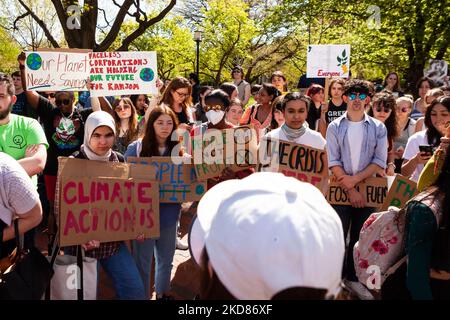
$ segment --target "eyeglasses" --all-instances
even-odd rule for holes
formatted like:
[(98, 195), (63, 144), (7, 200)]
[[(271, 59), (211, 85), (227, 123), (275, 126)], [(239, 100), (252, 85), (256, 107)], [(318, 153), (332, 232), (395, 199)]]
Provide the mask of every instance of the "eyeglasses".
[(177, 91), (175, 91), (179, 96), (181, 98), (185, 98), (189, 96), (189, 93), (181, 93)]
[(385, 112), (383, 113), (387, 113), (391, 112), (391, 109), (387, 107), (386, 107), (376, 106), (378, 107), (374, 107), (374, 110), (379, 113), (383, 111)]
[(124, 106), (117, 106), (115, 109), (116, 112), (127, 110), (131, 108), (130, 106), (125, 104)]
[(48, 93), (42, 93), (42, 96), (46, 98), (50, 98), (48, 97), (52, 98), (55, 98), (56, 94), (54, 93), (46, 94)]
[(61, 100), (57, 99), (56, 101), (55, 99), (55, 103), (57, 106), (62, 105), (69, 105), (71, 101), (68, 99), (63, 99)]
[(365, 100), (368, 96), (367, 94), (363, 93), (358, 94), (356, 93), (351, 93), (348, 95), (348, 99), (351, 101), (357, 100), (356, 99), (358, 96), (360, 100)]
[(399, 112), (403, 113), (407, 113), (409, 112), (409, 108), (407, 107), (403, 107), (401, 108), (396, 108), (396, 111)]

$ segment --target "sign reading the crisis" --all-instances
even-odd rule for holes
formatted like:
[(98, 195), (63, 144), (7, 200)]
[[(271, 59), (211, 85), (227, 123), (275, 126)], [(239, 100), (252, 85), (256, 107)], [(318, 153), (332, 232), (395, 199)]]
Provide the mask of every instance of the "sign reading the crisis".
[(98, 240), (102, 242), (116, 241), (134, 239), (139, 235), (143, 235), (147, 238), (159, 236), (159, 184), (154, 179), (155, 173), (150, 171), (148, 166), (65, 158), (59, 158), (59, 164), (62, 168), (58, 177), (58, 189), (57, 198), (59, 202), (59, 214), (60, 246), (84, 244), (91, 240)]
[(252, 125), (221, 130), (213, 129), (206, 130), (206, 133), (194, 134), (192, 142), (192, 149), (194, 162), (194, 166), (198, 179), (202, 181), (207, 179), (221, 176), (225, 168), (229, 168), (234, 172), (241, 171), (257, 165), (257, 135)]
[[(387, 196), (388, 187), (386, 178), (369, 178), (355, 186), (355, 189), (359, 191), (362, 195), (365, 202), (365, 207), (372, 207), (377, 208), (383, 205)], [(341, 205), (351, 205), (349, 197), (346, 191), (338, 183), (334, 181), (330, 181), (326, 198), (330, 204)]]
[(263, 138), (260, 143), (259, 160), (258, 171), (265, 172), (280, 172), (287, 176), (294, 177), (301, 181), (310, 183), (323, 192), (328, 183), (328, 168), (326, 151), (299, 144), (281, 140)]
[(192, 164), (183, 164), (181, 158), (179, 161), (175, 161), (170, 157), (128, 157), (126, 162), (134, 164), (141, 164), (153, 167), (156, 171), (155, 180), (159, 182), (159, 198), (161, 203), (178, 203), (195, 201), (199, 201), (207, 189), (206, 182), (204, 181), (197, 181), (195, 170)]
[(156, 52), (91, 52), (89, 55), (89, 69), (91, 84), (91, 96), (108, 96), (157, 93), (156, 83), (157, 73), (157, 67)]
[(406, 203), (408, 201), (415, 196), (418, 192), (416, 183), (401, 175), (397, 174), (390, 188), (386, 198), (385, 202), (380, 209), (380, 211), (384, 211), (388, 210), (389, 206), (396, 206), (394, 207), (402, 208)]
[(56, 49), (51, 51), (26, 52), (26, 57), (25, 64), (27, 89), (35, 91), (82, 91), (86, 90), (86, 82), (89, 75), (89, 64), (87, 52), (80, 52), (72, 49), (70, 52), (62, 51), (57, 51)]
[(307, 54), (307, 78), (325, 78), (334, 77), (347, 78), (349, 77), (350, 63), (350, 45), (308, 45)]

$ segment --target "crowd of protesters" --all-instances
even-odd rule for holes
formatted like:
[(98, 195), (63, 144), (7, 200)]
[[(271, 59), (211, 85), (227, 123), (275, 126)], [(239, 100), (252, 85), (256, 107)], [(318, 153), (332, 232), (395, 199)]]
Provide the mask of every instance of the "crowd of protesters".
[[(39, 92), (26, 90), (24, 55), (19, 55), (19, 71), (0, 79), (0, 106), (1, 188), (2, 210), (0, 214), (3, 232), (2, 258), (13, 248), (11, 218), (16, 215), (22, 222), (19, 230), (32, 247), (36, 231), (56, 235), (58, 157), (63, 156), (90, 160), (124, 162), (129, 157), (169, 157), (176, 143), (170, 139), (174, 130), (183, 129), (191, 136), (211, 130), (251, 125), (256, 129), (258, 142), (264, 138), (283, 140), (327, 151), (329, 171), (348, 194), (351, 205), (329, 205), (317, 191), (278, 174), (255, 173), (253, 169), (236, 172), (226, 168), (219, 177), (208, 180), (208, 192), (199, 204), (197, 221), (192, 230), (203, 230), (202, 243), (191, 250), (198, 250), (195, 260), (205, 272), (200, 298), (260, 299), (281, 298), (322, 298), (335, 295), (342, 279), (346, 288), (362, 299), (372, 299), (371, 292), (356, 278), (353, 257), (353, 247), (366, 220), (376, 209), (367, 206), (361, 193), (355, 186), (367, 178), (392, 176), (399, 173), (419, 183), (427, 179), (427, 197), (439, 202), (438, 210), (442, 219), (438, 221), (423, 201), (417, 206), (408, 205), (409, 213), (407, 250), (410, 256), (405, 284), (412, 298), (450, 298), (449, 227), (450, 202), (449, 187), (450, 157), (447, 151), (450, 119), (450, 91), (448, 86), (434, 88), (433, 81), (427, 78), (420, 79), (417, 86), (420, 97), (416, 100), (401, 89), (398, 73), (390, 72), (378, 90), (369, 81), (356, 79), (332, 79), (327, 90), (320, 84), (311, 84), (305, 94), (289, 90), (285, 76), (278, 70), (271, 75), (271, 82), (253, 86), (246, 81), (243, 68), (236, 65), (231, 72), (231, 82), (223, 83), (218, 89), (201, 85), (197, 75), (173, 78), (154, 96), (140, 95), (116, 97), (86, 98), (84, 93), (78, 93), (78, 102), (73, 92)], [(176, 247), (187, 249), (177, 238), (181, 204), (160, 204), (160, 238), (136, 238), (128, 247), (123, 241), (102, 243), (94, 239), (83, 245), (86, 255), (97, 259), (112, 280), (117, 299), (151, 299), (150, 281), (154, 256), (156, 299), (170, 299), (170, 276)], [(269, 229), (280, 239), (279, 247), (264, 247), (264, 239), (259, 239)], [(245, 219), (251, 219), (255, 224), (242, 226), (249, 238), (235, 231), (242, 225), (238, 213)], [(263, 210), (270, 218), (262, 221), (252, 210)], [(439, 170), (423, 169), (439, 160), (436, 154), (440, 155)], [(277, 214), (284, 216), (291, 229), (277, 221)], [(208, 215), (218, 220), (219, 226), (201, 222), (211, 220)], [(305, 217), (298, 220), (293, 214), (296, 210)], [(16, 186), (27, 191), (14, 194)], [(307, 271), (299, 277), (295, 277), (301, 268)], [(180, 156), (188, 157), (187, 150), (180, 151)], [(293, 261), (271, 261), (271, 257)], [(32, 183), (23, 178), (27, 175), (33, 178)], [(234, 204), (221, 207), (221, 201)], [(236, 266), (236, 259), (242, 260), (242, 266)], [(39, 191), (42, 207), (39, 202), (35, 191)], [(66, 248), (65, 254), (72, 254), (71, 248)], [(299, 290), (284, 292), (291, 287)], [(323, 94), (330, 92), (330, 99)], [(315, 233), (308, 229), (322, 230)]]

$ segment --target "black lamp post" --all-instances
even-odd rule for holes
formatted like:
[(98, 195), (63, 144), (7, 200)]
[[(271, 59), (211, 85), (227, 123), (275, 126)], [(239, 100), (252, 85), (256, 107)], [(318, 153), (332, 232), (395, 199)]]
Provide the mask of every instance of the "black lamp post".
[(202, 31), (197, 30), (197, 31), (194, 32), (194, 39), (197, 44), (196, 55), (196, 72), (198, 78), (199, 76), (199, 51), (200, 43), (202, 40)]

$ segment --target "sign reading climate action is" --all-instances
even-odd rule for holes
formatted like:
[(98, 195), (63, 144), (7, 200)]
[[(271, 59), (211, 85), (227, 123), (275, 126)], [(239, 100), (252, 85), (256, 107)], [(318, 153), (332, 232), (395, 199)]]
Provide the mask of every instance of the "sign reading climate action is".
[(194, 165), (195, 170), (198, 180), (206, 180), (210, 178), (219, 177), (225, 168), (229, 168), (235, 172), (241, 171), (256, 166), (258, 153), (257, 144), (257, 135), (252, 125), (221, 130), (213, 129), (209, 129), (203, 134), (195, 134), (192, 138), (192, 145)]
[(89, 65), (90, 69), (91, 91), (91, 96), (103, 96), (126, 95), (149, 93), (157, 93), (156, 83), (157, 71), (156, 52), (93, 52), (89, 53)]
[(170, 157), (128, 157), (126, 162), (141, 164), (149, 166), (156, 171), (154, 180), (159, 181), (159, 198), (161, 203), (178, 203), (195, 201), (199, 201), (207, 189), (206, 182), (204, 181), (197, 181), (195, 170), (192, 164), (183, 164), (181, 159), (175, 161)]
[(323, 78), (336, 77), (347, 78), (349, 77), (350, 63), (350, 45), (308, 45), (307, 58), (307, 78)]
[(154, 181), (155, 173), (150, 170), (148, 166), (133, 164), (106, 162), (65, 158), (59, 157), (59, 163), (58, 190), (59, 212), (60, 246), (83, 244), (91, 240), (97, 240), (104, 242), (134, 239), (142, 233), (146, 238), (159, 237), (159, 191), (158, 182)]
[[(388, 187), (386, 178), (369, 178), (355, 186), (355, 189), (359, 191), (362, 195), (365, 202), (365, 207), (373, 207), (377, 208), (383, 205), (385, 201), (387, 194)], [(330, 204), (341, 205), (351, 205), (349, 197), (347, 193), (338, 183), (334, 181), (330, 181), (330, 183), (327, 194), (326, 193), (326, 198)]]
[[(309, 147), (304, 145), (297, 144), (287, 141), (263, 138), (261, 141), (260, 147), (258, 171), (280, 172), (287, 176), (292, 176), (303, 182), (307, 182), (315, 186), (322, 192), (328, 183), (328, 168), (326, 151)], [(266, 151), (262, 154), (263, 150), (261, 148)]]

